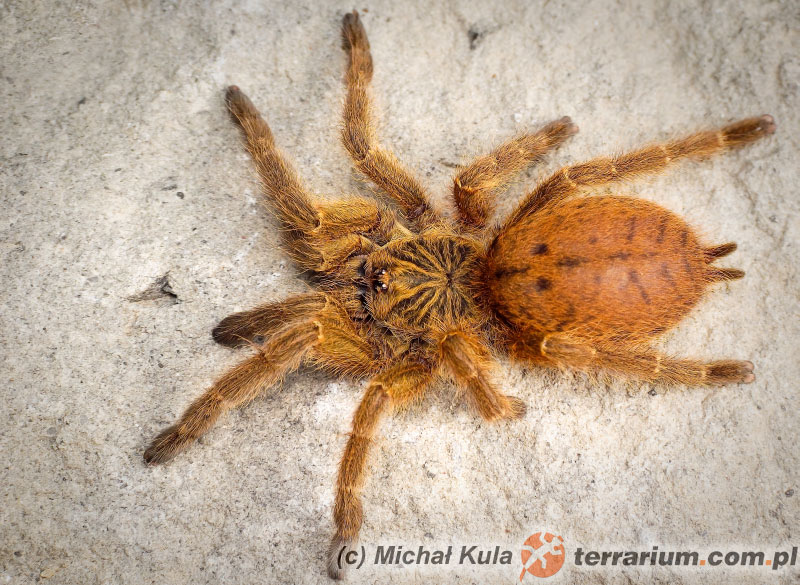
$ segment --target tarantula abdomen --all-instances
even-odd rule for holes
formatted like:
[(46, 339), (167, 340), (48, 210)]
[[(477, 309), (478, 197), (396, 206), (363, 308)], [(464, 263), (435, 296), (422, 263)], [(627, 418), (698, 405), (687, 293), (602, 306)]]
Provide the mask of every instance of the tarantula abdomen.
[(710, 263), (721, 255), (709, 255), (711, 248), (703, 246), (687, 223), (675, 214), (649, 201), (627, 197), (605, 196), (569, 200), (546, 207), (500, 233), (489, 250), (487, 275), (492, 305), (499, 314), (522, 331), (568, 333), (597, 341), (607, 340), (639, 342), (662, 333), (678, 323), (701, 298), (709, 283), (743, 277), (742, 271), (715, 268)]

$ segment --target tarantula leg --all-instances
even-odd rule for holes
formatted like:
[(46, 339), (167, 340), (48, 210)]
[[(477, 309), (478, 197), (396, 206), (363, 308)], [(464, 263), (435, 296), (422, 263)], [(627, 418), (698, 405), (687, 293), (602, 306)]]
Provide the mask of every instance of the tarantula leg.
[(373, 72), (373, 65), (368, 38), (357, 12), (344, 15), (342, 30), (343, 45), (348, 54), (349, 60), (346, 76), (347, 91), (343, 116), (342, 141), (356, 168), (393, 199), (400, 207), (406, 219), (419, 230), (438, 220), (439, 216), (430, 205), (428, 195), (418, 181), (390, 152), (380, 147), (375, 136), (369, 85)]
[(143, 454), (147, 464), (158, 464), (168, 461), (210, 429), (223, 412), (253, 399), (264, 389), (278, 382), (283, 376), (297, 368), (306, 352), (321, 338), (321, 328), (320, 323), (310, 320), (303, 323), (290, 326), (273, 336), (267, 343), (260, 347), (257, 354), (240, 363), (216, 381), (212, 387), (190, 405), (178, 422), (158, 435)]
[(305, 269), (317, 272), (326, 272), (335, 268), (350, 255), (364, 251), (370, 244), (364, 240), (371, 238), (384, 243), (406, 231), (397, 224), (393, 213), (369, 199), (357, 198), (331, 203), (323, 203), (308, 193), (292, 167), (276, 147), (269, 127), (247, 96), (236, 85), (227, 89), (226, 104), (245, 135), (247, 148), (253, 158), (265, 192), (284, 229), (283, 234), (288, 251), (295, 261)]
[(765, 115), (739, 121), (717, 130), (700, 132), (681, 139), (650, 146), (615, 157), (601, 157), (576, 165), (564, 167), (542, 182), (526, 197), (504, 224), (504, 230), (550, 203), (561, 200), (585, 188), (633, 179), (639, 176), (661, 172), (674, 163), (684, 158), (701, 159), (725, 150), (746, 145), (774, 132), (776, 127), (772, 116)]
[(362, 524), (363, 514), (360, 495), (364, 482), (364, 472), (373, 437), (380, 419), (391, 407), (398, 408), (420, 399), (433, 379), (430, 369), (422, 365), (401, 363), (386, 370), (371, 381), (355, 413), (349, 438), (339, 467), (334, 508), (334, 522), (336, 528), (329, 547), (328, 568), (329, 577), (340, 580), (344, 574), (344, 567), (340, 563), (342, 549), (354, 546)]
[(372, 198), (352, 197), (345, 200), (318, 205), (320, 224), (312, 233), (315, 238), (328, 240), (343, 237), (354, 234), (366, 235), (380, 245), (398, 237), (408, 237), (411, 233), (396, 221), (395, 213)]
[(486, 155), (479, 157), (458, 173), (453, 180), (453, 194), (460, 222), (467, 227), (483, 229), (494, 209), (493, 196), (508, 185), (515, 175), (531, 164), (538, 161), (548, 151), (558, 146), (569, 137), (577, 133), (578, 129), (568, 116), (548, 124), (535, 133), (518, 136), (502, 144)]
[(232, 314), (223, 319), (212, 331), (213, 339), (223, 345), (230, 347), (239, 347), (245, 345), (260, 345), (278, 331), (285, 327), (322, 310), (326, 304), (326, 297), (321, 293), (313, 292), (294, 296), (279, 302), (268, 303), (247, 311)]
[(226, 93), (226, 104), (232, 116), (243, 132), (246, 139), (246, 146), (253, 159), (264, 189), (281, 222), (286, 229), (306, 232), (318, 227), (320, 222), (313, 198), (302, 184), (294, 169), (277, 148), (270, 128), (248, 97), (236, 86), (229, 86)]
[(589, 343), (560, 334), (550, 334), (545, 336), (541, 344), (541, 353), (555, 365), (587, 370), (607, 370), (621, 375), (655, 383), (717, 386), (740, 383), (749, 383), (754, 382), (753, 365), (750, 361), (727, 360), (708, 362), (668, 357), (648, 349), (625, 347), (610, 349), (602, 347), (596, 347)]
[[(262, 306), (248, 312), (236, 314), (223, 321), (231, 320), (224, 339), (236, 341), (245, 337), (259, 352), (236, 366), (222, 377), (187, 409), (179, 421), (156, 437), (146, 451), (144, 457), (147, 463), (156, 464), (169, 460), (212, 427), (222, 413), (253, 399), (263, 390), (270, 387), (305, 361), (329, 372), (358, 379), (384, 368), (386, 358), (357, 330), (345, 311), (335, 301), (319, 293), (298, 296), (285, 302)], [(268, 334), (269, 338), (257, 344), (253, 334), (256, 331)], [(233, 331), (241, 332), (241, 337), (236, 336)]]
[(490, 378), (493, 364), (490, 356), (479, 341), (462, 332), (452, 332), (445, 335), (439, 344), (442, 365), (458, 385), (466, 389), (473, 405), (483, 418), (490, 421), (506, 418), (515, 419), (524, 416), (526, 409), (524, 402), (517, 398), (503, 394), (491, 383)]
[(320, 314), (318, 318), (323, 334), (322, 340), (314, 346), (307, 356), (306, 361), (318, 368), (338, 377), (345, 377), (360, 379), (376, 373), (385, 367), (387, 357), (383, 351), (369, 342), (368, 337), (358, 331), (344, 309), (345, 308), (333, 305)]

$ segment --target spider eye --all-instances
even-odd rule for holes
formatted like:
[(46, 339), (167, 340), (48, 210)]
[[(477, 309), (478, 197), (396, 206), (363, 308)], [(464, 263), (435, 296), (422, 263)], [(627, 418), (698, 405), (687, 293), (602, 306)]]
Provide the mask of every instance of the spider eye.
[(253, 343), (257, 344), (259, 345), (264, 343), (265, 339), (265, 337), (261, 335), (257, 335), (253, 337)]

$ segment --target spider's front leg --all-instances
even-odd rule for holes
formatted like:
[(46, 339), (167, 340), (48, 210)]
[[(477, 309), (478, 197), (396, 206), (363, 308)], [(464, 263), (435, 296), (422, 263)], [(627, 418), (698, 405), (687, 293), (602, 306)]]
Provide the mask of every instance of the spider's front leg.
[(246, 140), (246, 146), (253, 159), (264, 189), (283, 226), (288, 229), (303, 232), (311, 230), (319, 226), (319, 217), (314, 204), (316, 199), (306, 190), (293, 167), (277, 148), (271, 130), (252, 102), (236, 85), (227, 88), (225, 99), (229, 112), (240, 127)]
[(330, 578), (341, 579), (344, 574), (344, 567), (341, 563), (343, 549), (352, 548), (355, 544), (361, 527), (363, 516), (360, 493), (364, 483), (364, 474), (369, 450), (378, 424), (383, 415), (392, 408), (398, 408), (420, 400), (434, 378), (429, 366), (415, 363), (399, 363), (389, 368), (374, 378), (369, 384), (354, 416), (351, 432), (339, 467), (334, 508), (335, 533), (329, 546), (328, 571)]
[(548, 124), (535, 133), (521, 135), (502, 144), (486, 155), (479, 157), (458, 173), (453, 181), (453, 194), (460, 222), (467, 227), (483, 229), (494, 209), (493, 197), (511, 181), (516, 174), (539, 159), (548, 151), (558, 146), (569, 137), (577, 133), (578, 129), (568, 116)]
[[(304, 360), (340, 375), (360, 378), (380, 370), (384, 363), (381, 354), (359, 335), (343, 310), (324, 298), (300, 299), (294, 306), (299, 314), (299, 306), (306, 302), (308, 314), (301, 318), (297, 313), (281, 327), (269, 331), (270, 338), (258, 345), (253, 344), (257, 353), (236, 366), (216, 381), (212, 387), (191, 404), (179, 420), (156, 437), (144, 453), (144, 460), (151, 465), (168, 461), (210, 429), (222, 413), (252, 400), (262, 391), (280, 381), (284, 376), (297, 368)], [(264, 325), (273, 323), (274, 313), (262, 309), (263, 322), (243, 320), (255, 325), (253, 330), (265, 332)], [(250, 330), (244, 328), (242, 337), (249, 340)], [(314, 303), (321, 300), (324, 306), (317, 311)]]
[(368, 252), (375, 241), (381, 243), (409, 233), (396, 222), (393, 213), (372, 199), (354, 197), (343, 201), (327, 203), (307, 191), (292, 166), (277, 148), (270, 128), (248, 97), (236, 86), (229, 86), (226, 95), (226, 103), (231, 114), (242, 130), (268, 200), (280, 221), (287, 250), (295, 261), (304, 269), (316, 272), (326, 272), (339, 265), (347, 258), (355, 254)]
[(430, 205), (428, 195), (415, 177), (399, 163), (392, 153), (380, 147), (375, 137), (369, 86), (373, 73), (373, 65), (368, 38), (356, 11), (345, 15), (343, 20), (342, 35), (344, 47), (348, 51), (349, 61), (346, 75), (347, 93), (345, 101), (342, 140), (357, 169), (395, 200), (402, 210), (405, 218), (419, 230), (441, 219)]

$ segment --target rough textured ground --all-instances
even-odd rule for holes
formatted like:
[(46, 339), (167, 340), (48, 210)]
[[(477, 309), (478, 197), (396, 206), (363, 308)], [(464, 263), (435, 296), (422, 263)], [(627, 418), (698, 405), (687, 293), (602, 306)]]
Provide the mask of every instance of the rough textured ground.
[[(222, 105), (222, 88), (235, 82), (252, 96), (313, 189), (333, 195), (363, 190), (337, 140), (344, 64), (337, 26), (349, 2), (130, 2), (0, 2), (1, 110), (0, 326), (1, 375), (0, 583), (325, 583), (323, 557), (329, 535), (335, 469), (361, 386), (298, 372), (277, 393), (228, 416), (198, 445), (166, 467), (146, 468), (140, 456), (149, 439), (240, 356), (211, 342), (210, 329), (225, 314), (303, 289), (259, 200), (254, 174)], [(365, 493), (364, 543), (439, 546), (468, 543), (517, 549), (530, 534), (546, 528), (564, 536), (570, 558), (576, 547), (619, 550), (767, 550), (800, 544), (798, 242), (800, 19), (795, 2), (547, 2), (370, 2), (359, 5), (373, 45), (382, 139), (435, 190), (443, 207), (451, 168), (515, 132), (568, 113), (580, 125), (581, 133), (507, 194), (503, 211), (543, 172), (557, 165), (753, 115), (773, 113), (779, 127), (773, 139), (630, 188), (684, 215), (713, 242), (736, 240), (741, 246), (728, 263), (748, 271), (745, 280), (720, 287), (664, 342), (669, 350), (686, 356), (750, 358), (758, 366), (755, 384), (721, 389), (670, 389), (599, 383), (507, 366), (500, 382), (530, 405), (523, 422), (485, 425), (443, 389), (422, 408), (385, 423)], [(564, 569), (552, 582), (796, 583), (800, 570), (693, 568)], [(350, 573), (351, 582), (512, 583), (519, 578), (518, 555), (511, 567), (365, 568)], [(135, 297), (157, 284), (158, 294)]]

